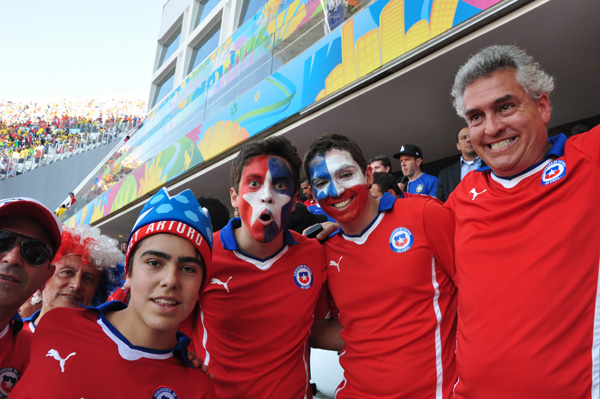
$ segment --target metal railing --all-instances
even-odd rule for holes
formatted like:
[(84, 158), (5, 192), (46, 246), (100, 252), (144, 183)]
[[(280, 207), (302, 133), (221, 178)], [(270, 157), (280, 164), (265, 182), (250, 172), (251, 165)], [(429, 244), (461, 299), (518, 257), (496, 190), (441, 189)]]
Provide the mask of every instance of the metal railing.
[(46, 165), (98, 147), (122, 138), (128, 132), (135, 126), (131, 122), (88, 123), (72, 125), (69, 131), (70, 138), (65, 140), (56, 137), (53, 143), (30, 148), (20, 151), (0, 146), (0, 180), (8, 179)]

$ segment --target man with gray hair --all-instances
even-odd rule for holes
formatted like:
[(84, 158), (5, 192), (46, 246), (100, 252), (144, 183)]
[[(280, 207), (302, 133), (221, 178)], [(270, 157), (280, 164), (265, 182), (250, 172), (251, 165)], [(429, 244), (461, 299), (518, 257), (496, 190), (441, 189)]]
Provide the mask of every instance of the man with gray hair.
[(123, 257), (116, 240), (105, 235), (102, 235), (99, 228), (85, 225), (74, 228), (64, 227), (62, 234), (62, 243), (54, 258), (55, 272), (47, 282), (42, 292), (42, 308), (24, 320), (26, 329), (35, 332), (36, 326), (48, 311), (60, 307), (99, 306), (105, 302), (112, 291), (117, 287), (120, 282), (124, 271), (124, 267), (118, 268), (118, 263), (122, 262)]
[(600, 295), (599, 291), (600, 241), (600, 187), (600, 126), (569, 139), (563, 134), (548, 139), (547, 127), (551, 112), (549, 97), (555, 81), (527, 54), (515, 46), (490, 46), (472, 56), (458, 71), (452, 91), (456, 112), (468, 122), (472, 145), (487, 166), (468, 174), (446, 202), (456, 218), (456, 282), (460, 293), (458, 302), (457, 367), (458, 380), (454, 393), (456, 398), (600, 398)]

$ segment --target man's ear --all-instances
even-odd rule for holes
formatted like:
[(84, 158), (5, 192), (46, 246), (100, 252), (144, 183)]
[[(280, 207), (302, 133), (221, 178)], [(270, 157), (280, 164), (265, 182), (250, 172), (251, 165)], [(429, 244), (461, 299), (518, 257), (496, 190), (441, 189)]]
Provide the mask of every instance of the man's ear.
[(548, 95), (544, 92), (536, 102), (537, 107), (541, 117), (542, 117), (543, 122), (547, 125), (550, 119), (551, 111), (551, 107), (550, 107)]
[(457, 142), (456, 147), (459, 152), (461, 152), (461, 149), (459, 143), (458, 144)]
[(367, 181), (367, 184), (372, 185), (373, 183), (373, 169), (371, 165), (368, 165), (365, 172), (365, 176)]
[(422, 158), (416, 158), (416, 164), (419, 168), (420, 167), (423, 161)]
[(236, 191), (232, 186), (230, 189), (230, 198), (232, 206), (235, 210), (235, 208), (239, 208), (238, 203), (238, 195)]

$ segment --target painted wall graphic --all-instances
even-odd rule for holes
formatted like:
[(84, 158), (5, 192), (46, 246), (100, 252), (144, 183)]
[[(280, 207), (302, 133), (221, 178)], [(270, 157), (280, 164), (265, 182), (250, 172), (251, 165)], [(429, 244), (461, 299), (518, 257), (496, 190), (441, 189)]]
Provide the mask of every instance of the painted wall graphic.
[[(197, 68), (149, 114), (140, 130), (116, 152), (97, 177), (86, 185), (90, 190), (82, 197), (88, 204), (64, 224), (72, 226), (91, 223), (114, 212), (154, 189), (241, 142), (261, 132), (353, 82), (403, 54), (487, 9), (502, 0), (376, 0), (330, 33), (315, 38), (314, 31), (324, 32), (326, 20), (321, 0), (270, 0)], [(305, 43), (306, 48), (291, 60), (282, 59), (292, 44)], [(310, 34), (313, 39), (302, 39)]]

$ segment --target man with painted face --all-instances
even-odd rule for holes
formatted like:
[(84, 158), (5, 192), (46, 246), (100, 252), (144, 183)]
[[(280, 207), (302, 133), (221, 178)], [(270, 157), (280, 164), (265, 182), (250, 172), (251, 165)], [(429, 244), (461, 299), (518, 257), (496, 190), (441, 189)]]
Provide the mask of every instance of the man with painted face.
[[(344, 328), (339, 333), (345, 344), (341, 347), (323, 345), (326, 349), (341, 350), (340, 363), (344, 369), (344, 378), (336, 393), (336, 399), (354, 398), (449, 398), (455, 383), (456, 289), (453, 282), (454, 270), (454, 226), (452, 214), (435, 199), (421, 196), (399, 199), (385, 192), (379, 201), (370, 195), (369, 184), (372, 180), (372, 167), (368, 165), (358, 144), (346, 136), (331, 134), (316, 139), (308, 149), (304, 159), (304, 167), (316, 197), (323, 209), (339, 223), (340, 231), (323, 244), (328, 266), (328, 285), (339, 314), (339, 321)], [(321, 333), (332, 332), (325, 327)], [(335, 323), (325, 323), (334, 329)]]
[[(207, 284), (202, 292), (200, 309), (193, 324), (193, 339), (198, 355), (204, 359), (209, 372), (214, 375), (217, 397), (242, 399), (271, 398), (285, 398), (298, 399), (311, 397), (308, 368), (308, 340), (318, 297), (326, 275), (324, 254), (320, 244), (286, 228), (286, 224), (296, 204), (301, 161), (295, 149), (287, 139), (280, 137), (270, 137), (262, 140), (252, 141), (244, 145), (232, 165), (230, 194), (232, 206), (239, 209), (240, 217), (233, 218), (222, 230), (214, 235), (213, 263), (207, 267)], [(314, 316), (321, 319), (324, 314)]]

